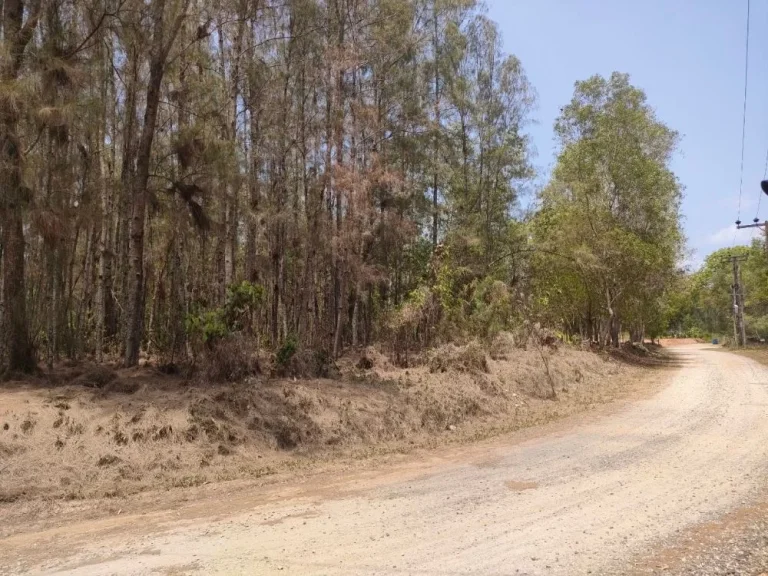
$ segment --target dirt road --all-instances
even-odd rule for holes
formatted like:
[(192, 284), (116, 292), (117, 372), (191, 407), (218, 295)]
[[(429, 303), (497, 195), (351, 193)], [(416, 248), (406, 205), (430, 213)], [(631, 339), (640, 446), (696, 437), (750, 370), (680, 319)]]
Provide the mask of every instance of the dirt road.
[(212, 506), (211, 515), (224, 514), (224, 518), (206, 519), (165, 516), (162, 523), (141, 516), (69, 526), (55, 531), (19, 534), (0, 540), (0, 573), (95, 574), (406, 574), (432, 576), (536, 574), (561, 575), (634, 573), (648, 559), (692, 528), (750, 503), (761, 494), (768, 472), (768, 369), (751, 360), (700, 345), (677, 348), (683, 367), (672, 376), (670, 384), (651, 399), (640, 401), (602, 418), (523, 439), (502, 439), (476, 453), (466, 452), (384, 471), (325, 479), (315, 487), (283, 487), (279, 497), (238, 501), (234, 515), (231, 501)]

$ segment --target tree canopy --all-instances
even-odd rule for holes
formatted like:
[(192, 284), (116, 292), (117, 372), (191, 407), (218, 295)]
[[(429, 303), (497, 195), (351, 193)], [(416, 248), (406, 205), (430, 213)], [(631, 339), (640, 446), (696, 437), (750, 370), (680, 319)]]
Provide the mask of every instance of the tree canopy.
[(733, 278), (732, 255), (740, 258), (740, 274), (745, 307), (745, 327), (747, 337), (751, 339), (768, 339), (768, 261), (763, 240), (754, 239), (750, 246), (738, 246), (718, 250), (709, 255), (699, 269), (681, 278), (671, 293), (667, 308), (669, 330), (677, 334), (695, 337), (724, 336), (729, 339), (733, 334), (733, 309), (732, 292)]
[(576, 84), (573, 100), (564, 108), (554, 127), (560, 143), (560, 151), (551, 181), (540, 194), (540, 209), (532, 221), (532, 234), (535, 244), (546, 249), (534, 260), (533, 282), (541, 313), (574, 331), (617, 344), (622, 323), (639, 339), (648, 329), (652, 333), (661, 329), (657, 317), (660, 299), (676, 274), (683, 247), (683, 238), (680, 227), (681, 187), (668, 165), (678, 141), (677, 134), (657, 119), (642, 90), (631, 85), (627, 75), (615, 73), (608, 79), (597, 76)]
[(533, 319), (570, 333), (617, 343), (619, 330), (631, 329), (636, 336), (660, 326), (660, 303), (675, 277), (683, 243), (679, 222), (680, 186), (668, 165), (679, 138), (656, 117), (643, 92), (621, 74), (580, 81), (555, 126), (560, 148), (557, 165), (532, 217), (519, 217), (519, 191), (534, 175), (527, 129), (537, 98), (519, 59), (503, 51), (499, 29), (475, 0), (225, 0), (212, 4), (195, 0), (5, 0), (2, 5), (0, 113), (0, 226), (2, 230), (2, 334), (0, 367), (31, 371), (40, 359), (50, 364), (63, 356), (119, 357), (131, 367), (144, 355), (164, 364), (183, 361), (235, 334), (282, 355), (299, 348), (333, 358), (349, 348), (387, 341), (403, 362), (412, 348), (457, 338), (484, 337)]

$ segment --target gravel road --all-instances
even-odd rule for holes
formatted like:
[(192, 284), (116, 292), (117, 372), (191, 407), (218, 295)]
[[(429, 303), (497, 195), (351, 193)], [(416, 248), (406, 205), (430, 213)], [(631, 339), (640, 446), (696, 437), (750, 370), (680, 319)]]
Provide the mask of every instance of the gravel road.
[[(418, 473), (371, 473), (362, 478), (332, 480), (314, 495), (310, 490), (243, 506), (238, 513), (215, 519), (178, 520), (149, 530), (142, 529), (140, 518), (119, 528), (102, 526), (72, 528), (88, 535), (87, 543), (62, 557), (60, 550), (33, 566), (25, 562), (6, 567), (7, 573), (78, 574), (266, 574), (337, 575), (386, 574), (419, 576), (632, 574), (669, 573), (685, 563), (674, 543), (695, 540), (699, 531), (715, 537), (718, 529), (696, 530), (761, 500), (768, 475), (768, 370), (755, 361), (703, 346), (687, 346), (675, 350), (683, 366), (671, 376), (671, 383), (651, 399), (635, 402), (605, 417), (520, 440), (499, 440), (479, 456), (470, 452), (414, 466)], [(27, 534), (0, 542), (0, 569), (3, 573), (3, 554), (16, 546), (56, 548), (54, 536)]]

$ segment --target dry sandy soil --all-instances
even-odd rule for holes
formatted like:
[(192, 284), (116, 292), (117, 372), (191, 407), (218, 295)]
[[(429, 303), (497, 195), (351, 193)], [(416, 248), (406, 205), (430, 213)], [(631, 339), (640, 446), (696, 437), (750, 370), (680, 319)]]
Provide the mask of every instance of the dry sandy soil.
[[(342, 377), (334, 380), (254, 379), (236, 384), (215, 384), (167, 376), (150, 370), (128, 371), (89, 366), (59, 367), (50, 377), (33, 381), (10, 382), (0, 386), (0, 516), (51, 514), (65, 501), (115, 499), (148, 490), (185, 488), (245, 478), (267, 478), (283, 472), (312, 469), (329, 461), (472, 440), (544, 422), (631, 394), (644, 371), (635, 366), (569, 347), (520, 349), (502, 341), (493, 350), (493, 359), (476, 346), (437, 349), (423, 366), (405, 370), (393, 367), (384, 356), (369, 351), (366, 357), (374, 366), (361, 370), (358, 358), (347, 359), (341, 366)], [(0, 535), (9, 533), (9, 522), (0, 525)]]
[(674, 371), (655, 372), (657, 384), (667, 384), (650, 398), (627, 402), (588, 416), (573, 416), (560, 422), (463, 447), (450, 447), (391, 458), (385, 463), (344, 472), (333, 470), (259, 488), (227, 483), (188, 489), (189, 503), (178, 502), (171, 508), (150, 501), (90, 520), (77, 519), (77, 510), (64, 511), (57, 521), (29, 523), (0, 538), (0, 572), (51, 574), (370, 574), (461, 575), (465, 574), (759, 574), (760, 564), (737, 564), (714, 571), (686, 570), (690, 562), (698, 562), (736, 527), (762, 519), (762, 496), (768, 471), (768, 369), (755, 361), (702, 346), (687, 346), (676, 351), (682, 367)]

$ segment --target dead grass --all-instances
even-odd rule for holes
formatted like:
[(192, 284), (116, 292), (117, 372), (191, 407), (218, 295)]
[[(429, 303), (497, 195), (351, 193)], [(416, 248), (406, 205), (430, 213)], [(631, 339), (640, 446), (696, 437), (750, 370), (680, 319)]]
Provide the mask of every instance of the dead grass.
[(45, 388), (41, 382), (10, 382), (0, 388), (0, 502), (51, 499), (72, 500), (123, 496), (146, 490), (198, 486), (211, 482), (258, 477), (344, 455), (366, 455), (378, 450), (405, 451), (412, 447), (480, 438), (556, 419), (620, 397), (631, 380), (643, 377), (644, 370), (611, 357), (569, 347), (520, 350), (511, 338), (494, 343), (492, 359), (479, 344), (435, 350), (424, 367), (397, 369), (373, 348), (339, 361), (340, 378), (310, 380), (251, 378), (231, 384), (207, 384), (144, 369), (139, 371), (86, 367), (59, 367)]
[(238, 337), (234, 337), (218, 343), (207, 352), (202, 375), (207, 380), (216, 382), (220, 381), (231, 382), (236, 382), (253, 375), (260, 374), (261, 370), (257, 350), (248, 339)]
[(432, 351), (429, 362), (429, 369), (431, 373), (443, 373), (450, 370), (469, 373), (485, 373), (489, 372), (486, 349), (476, 342), (470, 342), (468, 345), (459, 347), (453, 344), (444, 345)]
[(764, 365), (768, 365), (768, 346), (764, 345), (753, 345), (743, 349), (729, 348), (728, 351), (754, 360)]

